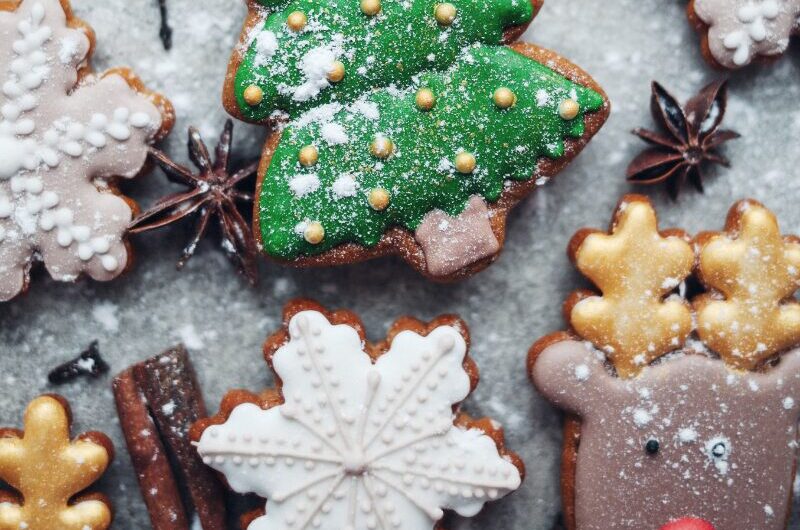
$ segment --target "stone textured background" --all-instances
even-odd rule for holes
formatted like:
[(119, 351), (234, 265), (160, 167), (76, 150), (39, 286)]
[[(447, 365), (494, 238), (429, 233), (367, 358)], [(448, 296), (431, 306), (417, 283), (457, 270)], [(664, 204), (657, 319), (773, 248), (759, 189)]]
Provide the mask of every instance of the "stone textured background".
[[(509, 445), (527, 462), (528, 478), (519, 493), (491, 505), (476, 519), (452, 523), (452, 529), (551, 530), (560, 511), (558, 495), (560, 416), (533, 391), (524, 370), (527, 349), (536, 338), (562, 327), (560, 306), (567, 293), (583, 284), (564, 255), (570, 236), (581, 226), (606, 227), (619, 196), (633, 189), (624, 181), (624, 168), (642, 146), (628, 131), (638, 125), (652, 125), (648, 110), (650, 80), (658, 79), (683, 100), (717, 75), (701, 60), (697, 38), (684, 16), (686, 0), (549, 0), (524, 38), (556, 50), (594, 75), (610, 96), (614, 108), (610, 121), (584, 152), (563, 174), (528, 200), (511, 216), (506, 250), (498, 263), (469, 281), (447, 286), (430, 284), (397, 260), (383, 260), (334, 270), (295, 271), (264, 263), (260, 287), (252, 289), (237, 277), (223, 255), (206, 243), (182, 273), (173, 266), (188, 235), (181, 226), (136, 239), (137, 261), (133, 272), (111, 284), (60, 285), (36, 273), (29, 295), (0, 308), (0, 425), (18, 426), (26, 403), (41, 392), (59, 391), (72, 402), (77, 430), (100, 429), (113, 437), (119, 454), (99, 486), (113, 498), (117, 514), (115, 529), (142, 529), (150, 527), (117, 423), (108, 377), (52, 388), (45, 383), (47, 370), (76, 354), (96, 337), (114, 373), (181, 340), (190, 348), (212, 412), (227, 388), (259, 389), (272, 382), (259, 351), (264, 337), (278, 326), (282, 303), (293, 296), (312, 296), (332, 307), (349, 307), (361, 314), (373, 339), (381, 337), (393, 319), (406, 313), (427, 319), (444, 312), (457, 312), (469, 322), (473, 340), (472, 354), (481, 369), (482, 383), (465, 407), (474, 415), (490, 415), (505, 424)], [(159, 41), (156, 0), (73, 0), (75, 11), (95, 28), (98, 38), (96, 69), (130, 64), (149, 86), (163, 92), (175, 103), (179, 121), (165, 149), (177, 159), (185, 160), (186, 126), (196, 124), (213, 143), (225, 117), (220, 105), (220, 85), (245, 12), (243, 0), (168, 0), (175, 41), (174, 50), (165, 53)], [(800, 233), (800, 46), (795, 42), (788, 55), (775, 64), (733, 74), (727, 124), (744, 135), (726, 149), (734, 168), (712, 172), (704, 196), (689, 189), (674, 203), (659, 189), (644, 189), (656, 202), (664, 227), (677, 226), (693, 231), (721, 228), (728, 206), (744, 196), (761, 200), (778, 213), (784, 232)], [(127, 186), (125, 191), (146, 206), (173, 188), (158, 171)], [(238, 154), (244, 158), (258, 156), (264, 132), (240, 125), (236, 129)]]

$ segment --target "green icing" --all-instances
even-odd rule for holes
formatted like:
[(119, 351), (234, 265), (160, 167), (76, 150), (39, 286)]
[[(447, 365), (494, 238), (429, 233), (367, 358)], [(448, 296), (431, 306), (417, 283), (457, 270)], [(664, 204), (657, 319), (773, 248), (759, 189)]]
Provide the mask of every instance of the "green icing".
[[(500, 44), (504, 28), (528, 23), (534, 14), (529, 0), (451, 0), (458, 10), (456, 21), (447, 28), (439, 25), (433, 16), (438, 0), (383, 0), (381, 14), (370, 18), (361, 11), (359, 0), (303, 0), (277, 1), (259, 0), (270, 12), (263, 23), (256, 28), (236, 74), (235, 95), (243, 116), (253, 121), (265, 121), (276, 109), (286, 112), (293, 117), (315, 106), (333, 101), (352, 101), (372, 88), (394, 86), (407, 87), (414, 76), (426, 70), (447, 70), (465, 47), (475, 43)], [(302, 66), (313, 69), (315, 61), (327, 56), (344, 62), (346, 74), (342, 81), (332, 86), (323, 81), (323, 88), (316, 97), (304, 99), (309, 91), (299, 88), (309, 79)], [(294, 10), (307, 14), (309, 24), (297, 34), (287, 28), (287, 18)], [(251, 107), (244, 100), (243, 91), (253, 83), (263, 89), (264, 97), (261, 104)]]
[[(271, 255), (286, 259), (323, 252), (347, 241), (374, 246), (389, 227), (399, 225), (414, 231), (428, 211), (439, 208), (454, 216), (460, 213), (471, 196), (478, 193), (490, 202), (499, 198), (506, 180), (526, 180), (533, 177), (540, 156), (558, 158), (564, 154), (563, 137), (580, 137), (584, 131), (584, 114), (600, 109), (604, 101), (598, 93), (569, 81), (552, 70), (505, 47), (477, 45), (462, 52), (448, 71), (425, 71), (406, 89), (384, 88), (373, 92), (352, 103), (322, 106), (288, 124), (261, 185), (259, 222), (264, 250)], [(397, 148), (388, 160), (379, 160), (370, 154), (369, 145), (377, 134), (390, 138)], [(391, 205), (381, 213), (372, 209), (366, 201), (370, 190), (379, 187), (390, 191)], [(451, 165), (460, 149), (472, 153), (477, 161), (476, 171), (467, 175), (457, 172)], [(508, 86), (518, 97), (515, 107), (501, 111), (492, 101), (495, 88)], [(418, 110), (414, 102), (417, 87), (429, 87), (437, 97), (436, 106), (429, 113)], [(319, 221), (325, 228), (325, 239), (315, 246), (304, 241), (302, 229), (308, 221)], [(298, 150), (312, 143), (319, 151), (319, 162), (309, 169), (298, 163)], [(580, 103), (580, 114), (572, 121), (559, 117), (559, 104), (568, 97)], [(345, 185), (348, 174), (358, 186), (355, 192)], [(340, 137), (337, 125), (346, 132), (347, 142), (336, 144)]]

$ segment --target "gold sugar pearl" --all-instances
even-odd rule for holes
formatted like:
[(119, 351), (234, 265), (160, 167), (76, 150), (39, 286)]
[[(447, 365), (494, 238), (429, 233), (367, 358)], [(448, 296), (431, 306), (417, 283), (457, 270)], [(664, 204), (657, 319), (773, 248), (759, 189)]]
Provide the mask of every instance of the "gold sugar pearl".
[(496, 106), (501, 109), (507, 109), (515, 105), (517, 99), (516, 95), (513, 91), (506, 87), (498, 87), (494, 92), (493, 96), (493, 100)]
[(376, 136), (370, 146), (370, 151), (373, 156), (381, 159), (385, 159), (392, 155), (394, 148), (394, 144), (390, 139), (383, 136)]
[(322, 224), (316, 221), (313, 221), (307, 225), (304, 231), (304, 238), (309, 244), (316, 245), (322, 242), (325, 236), (325, 230)]
[(327, 75), (327, 79), (333, 83), (338, 83), (344, 78), (345, 74), (345, 68), (344, 64), (340, 61), (335, 61), (332, 66)]
[(374, 210), (378, 211), (382, 211), (386, 209), (389, 205), (390, 201), (390, 195), (388, 191), (382, 188), (374, 188), (369, 192), (368, 201), (370, 205)]
[(428, 88), (420, 88), (416, 94), (415, 102), (418, 109), (424, 111), (429, 111), (435, 106), (436, 102), (436, 98), (432, 90)]
[(302, 30), (307, 25), (308, 19), (306, 14), (301, 11), (294, 11), (288, 16), (287, 21), (287, 27), (294, 32), (298, 32)]
[(440, 25), (449, 26), (453, 23), (457, 15), (457, 9), (452, 3), (440, 3), (435, 8), (434, 14), (437, 21)]
[(248, 86), (243, 93), (243, 97), (246, 103), (250, 106), (254, 106), (258, 105), (262, 102), (264, 94), (262, 89), (258, 86), (253, 84)]
[(578, 115), (580, 111), (580, 107), (578, 103), (573, 99), (569, 98), (564, 100), (560, 103), (558, 111), (561, 118), (565, 120), (570, 120), (575, 119)]
[(461, 152), (456, 155), (455, 161), (455, 166), (458, 171), (463, 174), (470, 174), (475, 170), (476, 166), (476, 160), (473, 154), (466, 152)]
[(378, 14), (382, 9), (380, 0), (361, 0), (360, 5), (361, 10), (365, 15), (370, 16), (374, 16)]
[(306, 145), (299, 151), (298, 157), (300, 164), (306, 167), (314, 166), (317, 163), (319, 155), (318, 150), (314, 145)]

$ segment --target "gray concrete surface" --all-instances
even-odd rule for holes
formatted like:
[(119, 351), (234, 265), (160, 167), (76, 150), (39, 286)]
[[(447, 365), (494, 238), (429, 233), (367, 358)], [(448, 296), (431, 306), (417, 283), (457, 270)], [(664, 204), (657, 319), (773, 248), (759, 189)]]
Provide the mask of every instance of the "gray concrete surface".
[[(652, 125), (648, 111), (649, 82), (657, 78), (683, 99), (718, 75), (700, 59), (698, 39), (684, 18), (685, 0), (549, 0), (524, 38), (562, 52), (595, 76), (608, 93), (615, 107), (610, 121), (582, 155), (558, 178), (524, 203), (511, 218), (506, 251), (494, 266), (469, 281), (450, 286), (432, 285), (398, 261), (384, 260), (326, 271), (295, 271), (264, 263), (260, 287), (252, 289), (235, 275), (223, 255), (206, 243), (182, 273), (173, 267), (188, 233), (179, 227), (136, 239), (137, 259), (134, 271), (114, 283), (61, 285), (37, 273), (29, 295), (0, 308), (0, 425), (18, 426), (25, 404), (39, 393), (58, 390), (72, 402), (78, 430), (99, 429), (115, 440), (119, 455), (99, 486), (113, 498), (117, 513), (116, 529), (144, 529), (150, 526), (120, 433), (110, 390), (110, 377), (53, 388), (46, 384), (46, 372), (97, 338), (114, 372), (183, 340), (191, 350), (212, 411), (227, 388), (261, 389), (272, 381), (261, 358), (260, 343), (277, 325), (283, 302), (300, 294), (360, 312), (373, 338), (380, 338), (393, 318), (409, 313), (425, 319), (444, 312), (458, 312), (469, 322), (473, 338), (472, 354), (481, 368), (481, 385), (466, 406), (473, 415), (491, 415), (506, 426), (509, 444), (527, 463), (528, 478), (519, 493), (489, 506), (478, 518), (453, 522), (453, 529), (551, 530), (559, 511), (558, 478), (559, 415), (533, 391), (524, 373), (525, 353), (534, 339), (562, 327), (560, 305), (567, 293), (582, 283), (565, 256), (565, 245), (574, 231), (583, 226), (605, 226), (620, 195), (633, 190), (624, 180), (624, 168), (642, 146), (628, 131), (637, 125)], [(75, 11), (95, 28), (98, 36), (97, 69), (126, 64), (174, 101), (180, 118), (166, 148), (177, 159), (185, 160), (185, 127), (195, 123), (209, 138), (217, 135), (224, 118), (218, 96), (228, 57), (244, 15), (243, 0), (168, 0), (175, 34), (175, 48), (167, 54), (157, 39), (158, 15), (155, 0), (73, 0)], [(765, 202), (779, 214), (784, 231), (800, 233), (800, 46), (795, 42), (787, 57), (772, 66), (750, 68), (733, 76), (727, 125), (744, 135), (726, 149), (734, 168), (712, 172), (704, 196), (689, 189), (674, 203), (659, 189), (646, 189), (657, 204), (664, 226), (680, 226), (690, 231), (719, 228), (732, 201), (749, 196)], [(145, 206), (172, 188), (158, 172), (125, 188)], [(237, 151), (244, 159), (259, 154), (263, 131), (237, 125)], [(791, 528), (800, 529), (797, 516)]]

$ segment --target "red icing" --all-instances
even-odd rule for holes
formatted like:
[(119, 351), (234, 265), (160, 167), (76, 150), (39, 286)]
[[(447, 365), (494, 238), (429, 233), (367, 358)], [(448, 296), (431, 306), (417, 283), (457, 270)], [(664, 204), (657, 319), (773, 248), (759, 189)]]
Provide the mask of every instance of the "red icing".
[(714, 526), (705, 520), (693, 518), (684, 518), (669, 523), (663, 526), (660, 530), (715, 530)]

